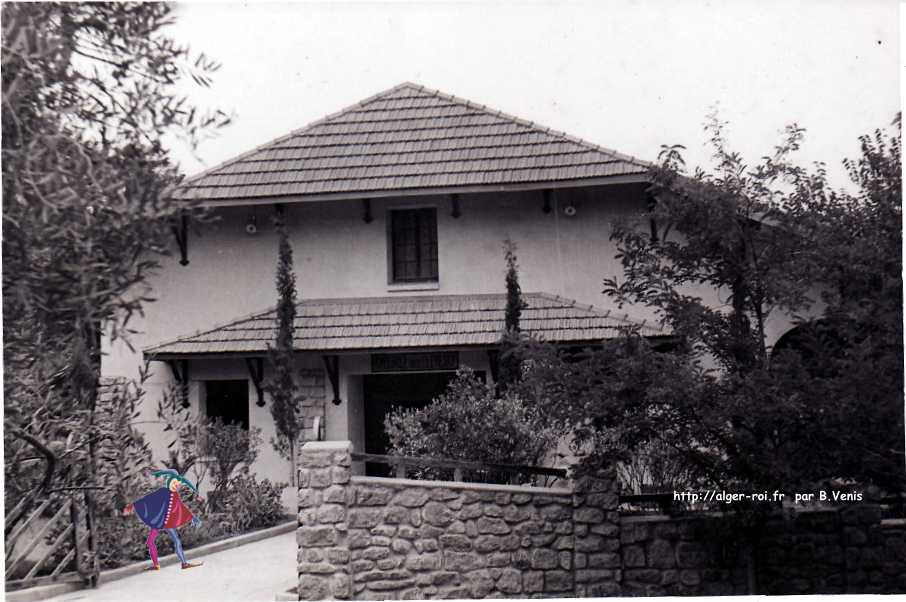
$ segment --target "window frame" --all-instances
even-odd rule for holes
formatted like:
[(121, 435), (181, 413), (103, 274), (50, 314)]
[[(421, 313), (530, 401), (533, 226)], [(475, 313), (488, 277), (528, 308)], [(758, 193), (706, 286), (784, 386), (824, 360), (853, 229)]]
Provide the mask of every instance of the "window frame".
[[(439, 213), (436, 205), (407, 205), (409, 206), (388, 207), (386, 212), (387, 252), (387, 284), (395, 290), (414, 290), (437, 289), (440, 279), (439, 234)], [(418, 212), (421, 211), (429, 211), (433, 213), (433, 241), (434, 255), (433, 259), (435, 276), (431, 277), (408, 279), (401, 279), (397, 277), (395, 256), (397, 244), (394, 234), (395, 214), (406, 212)], [(416, 238), (415, 247), (418, 253), (423, 243), (420, 237), (420, 232), (416, 226)], [(417, 269), (421, 269), (421, 256), (416, 261)]]

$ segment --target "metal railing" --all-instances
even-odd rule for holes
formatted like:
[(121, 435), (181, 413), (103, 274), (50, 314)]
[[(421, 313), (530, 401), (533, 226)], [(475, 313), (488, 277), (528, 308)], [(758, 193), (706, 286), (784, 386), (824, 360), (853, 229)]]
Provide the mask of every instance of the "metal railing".
[[(366, 463), (367, 470), (374, 476), (439, 480), (482, 483), (531, 485), (546, 487), (565, 485), (568, 478), (567, 471), (561, 468), (556, 468), (463, 461), (452, 459), (397, 456), (359, 453), (352, 453), (352, 460)], [(376, 468), (380, 466), (389, 467), (389, 470)]]

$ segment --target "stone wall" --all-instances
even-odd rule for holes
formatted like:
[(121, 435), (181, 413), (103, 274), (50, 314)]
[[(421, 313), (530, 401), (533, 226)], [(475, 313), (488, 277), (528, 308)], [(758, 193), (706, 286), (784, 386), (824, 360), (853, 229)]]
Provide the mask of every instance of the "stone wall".
[(727, 516), (703, 515), (676, 518), (620, 516), (617, 484), (614, 478), (584, 479), (558, 489), (351, 476), (350, 442), (308, 442), (302, 447), (299, 476), (298, 570), (300, 599), (441, 599), (445, 598), (694, 595), (861, 593), (906, 593), (906, 521), (882, 521), (879, 506), (860, 504), (827, 511), (799, 512), (771, 519), (760, 532), (760, 542), (749, 548)]
[(699, 518), (679, 519), (662, 516), (622, 517), (621, 526), (622, 596), (668, 596), (689, 595), (708, 596), (742, 594), (748, 593), (746, 567), (740, 553), (730, 542), (720, 541), (714, 535), (717, 531), (719, 521)]
[(559, 597), (618, 594), (620, 570), (618, 497), (612, 479), (590, 479), (564, 489), (422, 481), (351, 476), (349, 442), (309, 442), (303, 447), (300, 470), (298, 552), (300, 599), (410, 599), (512, 597)]
[(302, 407), (302, 412), (304, 429), (302, 435), (302, 441), (309, 441), (317, 440), (317, 434), (313, 432), (314, 418), (320, 416), (323, 424), (325, 413), (326, 389), (325, 374), (323, 370), (313, 369), (303, 369), (298, 372), (299, 394), (303, 396)]
[(624, 517), (621, 523), (622, 593), (627, 596), (650, 595), (689, 595), (708, 596), (746, 594), (752, 586), (758, 594), (872, 594), (906, 592), (906, 525), (901, 521), (882, 521), (879, 507), (870, 503), (818, 511), (801, 511), (769, 520), (762, 530), (760, 539), (751, 552), (741, 545), (726, 517), (671, 518), (667, 517)]

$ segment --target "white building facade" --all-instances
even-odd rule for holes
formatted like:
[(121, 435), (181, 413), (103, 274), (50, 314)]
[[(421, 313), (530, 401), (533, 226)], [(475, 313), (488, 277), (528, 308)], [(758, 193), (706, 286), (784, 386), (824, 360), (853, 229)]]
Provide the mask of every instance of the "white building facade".
[[(106, 345), (103, 376), (135, 378), (142, 363), (150, 360), (151, 372), (141, 419), (157, 460), (162, 459), (169, 439), (156, 418), (157, 399), (175, 382), (187, 386), (189, 408), (198, 416), (219, 416), (262, 431), (264, 443), (254, 468), (259, 476), (287, 482), (290, 466), (267, 443), (274, 433), (267, 394), (260, 387), (268, 375), (267, 348), (274, 341), (278, 239), (271, 221), (276, 211), (283, 213), (293, 249), (299, 301), (295, 335), (299, 386), (305, 396), (306, 438), (352, 441), (356, 452), (383, 453), (383, 417), (393, 406), (422, 406), (442, 391), (457, 367), (468, 366), (493, 380), (496, 369), (494, 350), (502, 332), (505, 299), (503, 242), (508, 239), (518, 245), (520, 283), (528, 305), (522, 316), (523, 329), (547, 340), (565, 344), (592, 344), (617, 335), (621, 326), (634, 325), (654, 341), (670, 338), (646, 308), (618, 310), (601, 291), (603, 278), (622, 274), (610, 233), (614, 220), (641, 214), (648, 207), (646, 163), (449, 95), (406, 83), (379, 94), (185, 181), (175, 195), (174, 202), (196, 199), (207, 205), (216, 221), (178, 229), (179, 250), (150, 282), (157, 301), (148, 305), (131, 350), (120, 344)], [(787, 322), (770, 323), (769, 344), (790, 327)]]

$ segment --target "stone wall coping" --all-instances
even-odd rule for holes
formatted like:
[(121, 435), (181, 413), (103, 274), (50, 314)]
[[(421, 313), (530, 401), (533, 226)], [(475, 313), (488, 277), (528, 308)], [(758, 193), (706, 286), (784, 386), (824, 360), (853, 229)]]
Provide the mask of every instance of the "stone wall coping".
[(422, 480), (376, 477), (357, 476), (351, 476), (352, 484), (369, 485), (376, 485), (390, 487), (416, 487), (435, 488), (440, 487), (454, 489), (536, 494), (541, 495), (553, 495), (572, 496), (573, 490), (565, 488), (550, 488), (514, 485), (475, 483), (428, 480)]
[(883, 519), (881, 522), (881, 527), (893, 529), (906, 528), (906, 519), (899, 518), (901, 519)]
[(301, 449), (302, 453), (308, 452), (327, 451), (350, 450), (352, 445), (350, 441), (309, 441), (304, 443)]
[(697, 512), (692, 514), (673, 516), (661, 514), (653, 515), (633, 515), (621, 514), (620, 521), (626, 523), (626, 522), (635, 523), (649, 523), (674, 522), (688, 520), (698, 520), (708, 518), (721, 517), (726, 515), (720, 512)]

